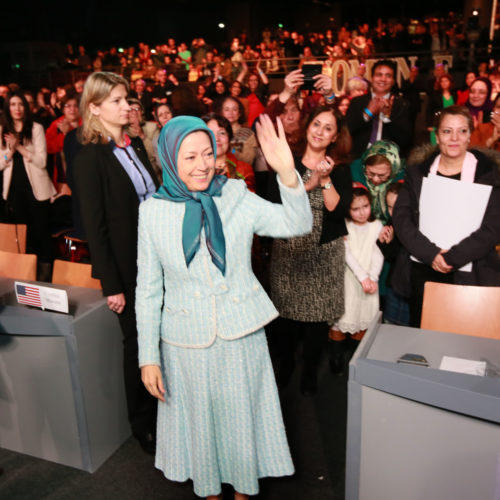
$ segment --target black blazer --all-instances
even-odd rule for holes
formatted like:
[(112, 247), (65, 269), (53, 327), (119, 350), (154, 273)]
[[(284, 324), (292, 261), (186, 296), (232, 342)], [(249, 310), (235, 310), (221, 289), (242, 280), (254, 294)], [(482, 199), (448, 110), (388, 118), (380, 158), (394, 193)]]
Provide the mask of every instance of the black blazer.
[[(119, 294), (135, 287), (137, 271), (138, 210), (140, 202), (133, 184), (128, 175), (113, 152), (110, 144), (90, 144), (84, 146), (75, 158), (74, 169), (74, 182), (80, 203), (81, 213), (91, 255), (92, 276), (101, 280), (104, 296)], [(138, 157), (146, 168), (157, 188), (158, 182), (140, 138), (132, 138), (131, 143)]]
[[(391, 123), (384, 123), (382, 131), (382, 139), (394, 141), (400, 148), (401, 156), (406, 156), (411, 145), (412, 141), (413, 130), (411, 119), (409, 103), (403, 97), (395, 97), (390, 117)], [(363, 117), (363, 111), (368, 105), (371, 99), (370, 93), (352, 99), (346, 115), (346, 122), (352, 137), (353, 142), (352, 149), (352, 154), (354, 158), (359, 158), (366, 149), (370, 139), (372, 128), (372, 120), (365, 121)]]

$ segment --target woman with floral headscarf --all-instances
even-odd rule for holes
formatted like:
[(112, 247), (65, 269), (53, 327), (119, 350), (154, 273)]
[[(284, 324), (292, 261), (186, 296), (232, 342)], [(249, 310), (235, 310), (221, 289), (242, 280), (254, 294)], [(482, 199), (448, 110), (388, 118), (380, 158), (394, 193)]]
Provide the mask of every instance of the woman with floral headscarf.
[(361, 158), (355, 161), (351, 165), (351, 171), (353, 182), (358, 182), (367, 187), (372, 197), (372, 215), (386, 224), (389, 219), (389, 215), (386, 204), (386, 193), (390, 184), (403, 179), (405, 172), (404, 162), (399, 155), (399, 146), (394, 142), (383, 140), (375, 142), (372, 146), (365, 151)]
[(267, 161), (278, 174), (282, 204), (273, 204), (248, 191), (244, 181), (215, 174), (216, 142), (214, 134), (200, 118), (179, 116), (169, 121), (162, 130), (159, 140), (159, 154), (163, 169), (163, 183), (156, 195), (140, 206), (136, 311), (139, 336), (139, 361), (145, 388), (159, 400), (155, 465), (171, 480), (180, 481), (193, 480), (195, 494), (212, 499), (220, 498), (222, 482), (234, 486), (236, 500), (258, 494), (259, 477), (291, 475), (293, 468), (283, 424), (277, 391), (263, 327), (279, 314), (251, 270), (250, 255), (253, 234), (282, 238), (306, 234), (312, 228), (312, 216), (305, 190), (294, 168), (293, 158), (282, 125), (278, 119), (278, 136), (269, 117), (263, 115), (257, 125), (259, 140)]
[(381, 274), (379, 278), (379, 292), (381, 299), (381, 307), (384, 312), (384, 319), (399, 324), (408, 324), (408, 306), (404, 298), (396, 294), (389, 286), (390, 270), (390, 261), (396, 259), (396, 254), (390, 260), (387, 253), (388, 248), (398, 248), (400, 245), (394, 245), (394, 231), (387, 203), (387, 192), (393, 183), (402, 182), (405, 175), (405, 164), (399, 155), (399, 147), (395, 142), (381, 140), (376, 142), (365, 151), (361, 158), (351, 163), (351, 173), (354, 182), (358, 182), (367, 187), (372, 199), (371, 206), (373, 216), (383, 222), (384, 226), (379, 236), (379, 244), (386, 260)]

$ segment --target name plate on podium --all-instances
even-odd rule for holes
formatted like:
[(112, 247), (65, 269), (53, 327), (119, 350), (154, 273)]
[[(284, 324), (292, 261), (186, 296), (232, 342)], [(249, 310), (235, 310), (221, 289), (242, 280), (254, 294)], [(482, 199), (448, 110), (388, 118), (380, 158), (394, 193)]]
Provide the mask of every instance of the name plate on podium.
[(18, 303), (55, 311), (65, 313), (69, 312), (67, 291), (61, 289), (46, 287), (31, 283), (17, 282), (16, 280), (15, 285), (15, 292)]

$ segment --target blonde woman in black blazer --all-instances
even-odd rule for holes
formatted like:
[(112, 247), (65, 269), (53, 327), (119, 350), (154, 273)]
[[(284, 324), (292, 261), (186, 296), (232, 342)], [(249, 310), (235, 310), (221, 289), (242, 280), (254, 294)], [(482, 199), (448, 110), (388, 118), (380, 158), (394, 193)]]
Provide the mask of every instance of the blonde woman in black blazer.
[(74, 167), (74, 180), (91, 257), (93, 277), (100, 279), (104, 295), (107, 299), (108, 307), (118, 315), (124, 338), (124, 373), (129, 419), (133, 433), (145, 451), (154, 453), (156, 402), (143, 387), (137, 362), (137, 335), (135, 315), (135, 294), (137, 267), (137, 233), (139, 204), (156, 192), (158, 182), (140, 138), (131, 138), (124, 132), (129, 121), (128, 82), (114, 73), (96, 72), (89, 77), (85, 85), (81, 101), (81, 114), (83, 119), (82, 138), (83, 147), (76, 157)]

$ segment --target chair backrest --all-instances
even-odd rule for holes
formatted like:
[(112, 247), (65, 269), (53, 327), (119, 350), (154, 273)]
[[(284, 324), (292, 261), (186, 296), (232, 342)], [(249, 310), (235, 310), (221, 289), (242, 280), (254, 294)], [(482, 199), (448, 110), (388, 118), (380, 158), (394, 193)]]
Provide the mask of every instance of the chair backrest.
[(100, 280), (92, 278), (91, 273), (91, 264), (78, 263), (60, 260), (54, 260), (52, 279), (53, 284), (70, 285), (89, 288), (101, 289), (101, 285)]
[(500, 339), (500, 287), (466, 286), (429, 282), (425, 283), (421, 324), (422, 329), (434, 330), (474, 336)]
[(13, 279), (36, 281), (37, 263), (37, 256), (34, 254), (26, 254), (14, 253), (0, 250), (0, 276)]
[(0, 250), (15, 253), (19, 253), (23, 254), (26, 253), (26, 242), (27, 228), (26, 224), (10, 224), (0, 223)]

